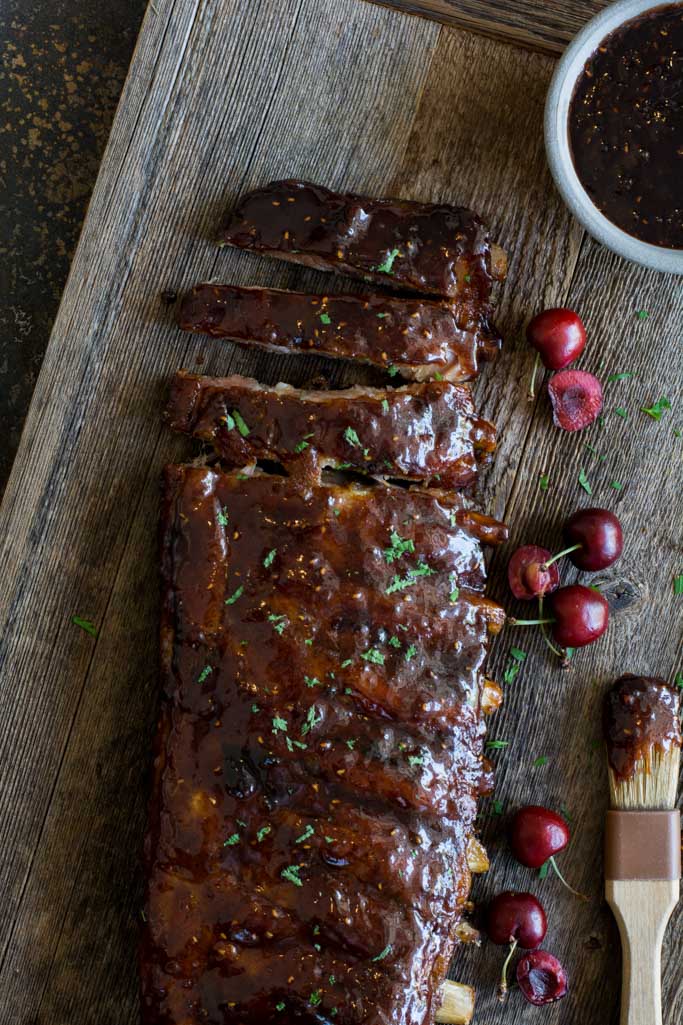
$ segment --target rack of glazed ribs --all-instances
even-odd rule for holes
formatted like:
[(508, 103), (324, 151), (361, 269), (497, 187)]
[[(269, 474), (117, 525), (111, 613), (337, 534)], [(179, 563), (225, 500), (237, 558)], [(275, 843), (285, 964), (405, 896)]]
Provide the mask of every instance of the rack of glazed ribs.
[[(146, 850), (147, 894), (141, 956), (144, 1025), (226, 1025), (304, 1022), (334, 1025), (422, 1025), (434, 1020), (468, 1022), (472, 1003), (465, 986), (450, 989), (444, 1010), (444, 979), (457, 938), (472, 872), (484, 870), (487, 859), (473, 832), (478, 796), (491, 788), (491, 770), (483, 756), (484, 714), (498, 706), (501, 691), (483, 675), (488, 639), (503, 626), (503, 610), (485, 597), (483, 546), (505, 540), (506, 527), (474, 510), (456, 489), (470, 484), (495, 445), (494, 427), (476, 416), (467, 387), (447, 380), (329, 392), (267, 386), (243, 377), (208, 378), (179, 372), (173, 383), (166, 417), (171, 426), (214, 446), (218, 464), (166, 467), (161, 536), (163, 594), (161, 636), (163, 695)], [(397, 267), (395, 285), (455, 297), (461, 288), (474, 325), (478, 290), (485, 320), (493, 271), (487, 233), (475, 215), (457, 209), (334, 194), (306, 183), (284, 182), (246, 196), (221, 238), (227, 242), (383, 281), (380, 265)], [(340, 307), (322, 297), (204, 285), (182, 302), (181, 326), (257, 344), (296, 349), (300, 320), (315, 339), (315, 317), (330, 329), (319, 352), (384, 364), (386, 352), (411, 375), (441, 359), (458, 368), (457, 326), (407, 344), (399, 354), (401, 318), (447, 316), (448, 302), (344, 297), (357, 320), (335, 323)], [(238, 312), (206, 308), (235, 294)], [(383, 348), (373, 325), (389, 319)]]

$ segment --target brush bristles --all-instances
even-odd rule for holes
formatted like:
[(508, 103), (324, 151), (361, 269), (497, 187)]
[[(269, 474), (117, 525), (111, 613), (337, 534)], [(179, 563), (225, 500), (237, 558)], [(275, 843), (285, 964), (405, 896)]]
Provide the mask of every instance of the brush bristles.
[(609, 781), (611, 805), (615, 810), (669, 810), (675, 808), (678, 786), (680, 755), (680, 748), (674, 744), (668, 751), (663, 752), (656, 749), (637, 761), (633, 777), (625, 780), (618, 779), (610, 766), (609, 768)]

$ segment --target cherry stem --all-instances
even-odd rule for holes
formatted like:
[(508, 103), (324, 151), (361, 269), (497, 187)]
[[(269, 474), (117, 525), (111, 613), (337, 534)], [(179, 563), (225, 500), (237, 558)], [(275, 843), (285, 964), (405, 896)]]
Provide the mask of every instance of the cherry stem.
[(566, 888), (573, 894), (583, 901), (588, 901), (589, 897), (586, 895), (581, 893), (570, 886), (562, 874), (558, 867), (554, 856), (552, 856), (548, 859), (555, 873)]
[(537, 372), (540, 362), (540, 354), (536, 353), (535, 359), (530, 383), (528, 395), (528, 400), (533, 401), (535, 397), (535, 380)]
[(507, 976), (507, 970), (518, 944), (517, 938), (513, 938), (510, 945), (510, 949), (502, 968), (498, 997), (501, 1002), (505, 1000), (508, 991)]
[[(541, 628), (544, 640), (550, 650), (562, 660), (564, 665), (566, 658), (565, 653), (554, 645), (551, 640), (545, 625), (542, 625)], [(539, 606), (539, 617), (543, 618), (543, 595), (540, 595), (538, 604)]]
[(513, 618), (509, 618), (508, 621), (509, 625), (516, 626), (521, 626), (542, 625), (555, 623), (557, 621), (552, 618), (548, 618), (532, 620), (521, 620)]
[(549, 566), (564, 556), (583, 547), (581, 543), (578, 543), (558, 553), (541, 565), (541, 569), (547, 570)]

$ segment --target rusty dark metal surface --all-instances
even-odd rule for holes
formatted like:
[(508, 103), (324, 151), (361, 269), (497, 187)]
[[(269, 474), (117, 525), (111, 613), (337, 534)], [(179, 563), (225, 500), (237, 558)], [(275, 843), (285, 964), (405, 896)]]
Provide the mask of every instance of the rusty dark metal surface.
[(0, 0), (0, 100), (3, 140), (0, 161), (0, 496), (6, 483), (66, 277), (147, 0), (31, 0)]

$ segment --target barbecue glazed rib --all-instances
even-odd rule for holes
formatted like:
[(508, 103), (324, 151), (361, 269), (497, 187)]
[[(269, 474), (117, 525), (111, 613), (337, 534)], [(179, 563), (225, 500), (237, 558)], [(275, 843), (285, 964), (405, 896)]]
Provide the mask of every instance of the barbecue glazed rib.
[(347, 193), (337, 193), (312, 183), (285, 179), (244, 194), (220, 233), (218, 242), (325, 270), (343, 273), (386, 286), (433, 295), (484, 301), (489, 297), (493, 280), (503, 280), (507, 271), (504, 251), (490, 243), (488, 230), (476, 214), (464, 207), (390, 199), (379, 199)]
[(424, 379), (438, 375), (459, 383), (476, 378), (480, 361), (492, 360), (500, 350), (501, 338), (489, 323), (487, 310), (473, 305), (388, 297), (343, 295), (339, 296), (310, 295), (279, 290), (202, 283), (186, 295), (180, 307), (178, 322), (182, 329), (251, 344), (277, 351), (316, 354), (368, 363), (410, 379)]
[(483, 758), (482, 669), (488, 635), (502, 627), (503, 611), (482, 597), (485, 569), (477, 536), (504, 537), (504, 528), (469, 511), (459, 497), (403, 488), (317, 485), (301, 489), (286, 477), (217, 473), (204, 468), (172, 466), (166, 472), (162, 534), (163, 599), (161, 645), (164, 694), (146, 853), (148, 888), (141, 960), (143, 1025), (257, 1025), (298, 1022), (337, 1025), (425, 1025), (433, 1020), (470, 882), (467, 859), (478, 795), (490, 787), (490, 770)]
[(283, 384), (268, 388), (255, 380), (238, 376), (211, 378), (179, 372), (173, 380), (166, 416), (171, 428), (211, 443), (225, 465), (244, 466), (259, 460), (273, 460), (286, 465), (288, 472), (318, 480), (323, 467), (358, 470), (371, 475), (437, 482), (443, 487), (464, 487), (475, 481), (479, 464), (495, 449), (495, 427), (475, 415), (470, 389), (445, 382), (431, 382), (398, 388), (379, 389), (357, 386), (341, 391), (305, 391)]

